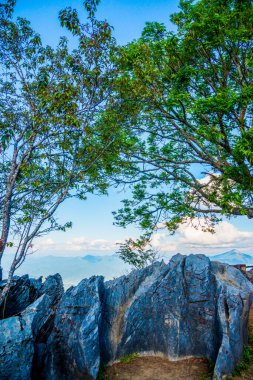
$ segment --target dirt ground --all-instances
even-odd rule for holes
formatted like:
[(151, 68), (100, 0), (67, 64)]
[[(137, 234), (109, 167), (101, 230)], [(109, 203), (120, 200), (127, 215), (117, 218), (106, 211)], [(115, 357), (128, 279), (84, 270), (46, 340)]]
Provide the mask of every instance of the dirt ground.
[[(105, 380), (211, 380), (212, 376), (209, 372), (208, 360), (195, 358), (177, 361), (170, 361), (166, 359), (158, 357), (139, 357), (134, 359), (129, 363), (117, 363), (108, 368), (105, 376)], [(234, 376), (231, 380), (253, 380), (253, 364), (240, 376)]]
[(249, 367), (251, 368), (247, 368), (249, 369), (239, 377), (240, 376), (236, 376), (231, 379), (234, 380), (253, 380), (253, 366)]
[[(107, 368), (104, 380), (211, 380), (211, 377), (208, 359), (203, 359), (193, 358), (185, 360), (175, 361), (169, 361), (168, 359), (160, 357), (147, 356), (145, 357), (138, 357), (131, 359), (129, 363), (116, 363)], [(234, 376), (232, 380), (253, 380), (253, 364), (251, 364), (244, 373), (241, 373), (241, 376)], [(252, 305), (249, 318), (249, 334), (251, 337), (249, 348), (253, 356), (253, 307)]]
[(147, 356), (148, 357), (139, 357), (134, 359), (129, 363), (117, 363), (108, 368), (105, 377), (106, 380), (208, 380), (212, 378), (208, 373), (208, 360), (195, 358), (177, 361), (170, 361), (164, 358)]

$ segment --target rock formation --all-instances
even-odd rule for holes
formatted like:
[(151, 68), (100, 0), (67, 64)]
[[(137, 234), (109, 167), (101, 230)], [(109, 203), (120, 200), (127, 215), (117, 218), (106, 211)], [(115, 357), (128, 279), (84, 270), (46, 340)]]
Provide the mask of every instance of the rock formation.
[[(55, 307), (63, 293), (63, 285), (60, 275), (50, 276), (43, 285), (41, 279), (37, 281), (30, 280), (26, 277), (24, 278), (16, 279), (10, 293), (10, 305), (8, 305), (8, 298), (6, 304), (8, 312), (13, 311), (13, 316), (0, 320), (0, 376), (1, 380), (29, 380), (33, 372), (37, 372), (43, 359), (45, 344), (43, 348), (38, 346), (44, 335), (46, 343), (48, 332), (52, 329), (55, 312)], [(34, 294), (36, 288), (37, 299), (27, 307), (26, 301), (29, 297), (30, 293)], [(23, 301), (22, 303), (17, 301), (17, 309), (13, 301), (18, 293)], [(21, 310), (21, 304), (27, 308)], [(17, 284), (20, 284), (21, 289), (17, 289)], [(25, 286), (22, 279), (25, 279)]]
[[(172, 258), (169, 264), (156, 263), (142, 270), (136, 270), (127, 275), (105, 283), (102, 277), (92, 277), (67, 290), (62, 297), (62, 285), (58, 276), (52, 276), (44, 284), (34, 281), (27, 287), (35, 287), (37, 299), (28, 307), (23, 301), (24, 310), (18, 307), (17, 316), (11, 316), (9, 307), (8, 317), (0, 321), (0, 378), (8, 380), (17, 379), (39, 379), (52, 380), (95, 379), (98, 373), (100, 364), (114, 361), (125, 355), (137, 352), (141, 354), (163, 355), (169, 358), (178, 359), (191, 356), (210, 358), (215, 365), (213, 379), (220, 379), (225, 375), (231, 373), (237, 362), (241, 360), (243, 344), (247, 343), (247, 330), (248, 316), (253, 294), (253, 286), (240, 271), (228, 265), (217, 262), (212, 262), (203, 255), (182, 256), (178, 254)], [(12, 301), (18, 290), (13, 286)]]

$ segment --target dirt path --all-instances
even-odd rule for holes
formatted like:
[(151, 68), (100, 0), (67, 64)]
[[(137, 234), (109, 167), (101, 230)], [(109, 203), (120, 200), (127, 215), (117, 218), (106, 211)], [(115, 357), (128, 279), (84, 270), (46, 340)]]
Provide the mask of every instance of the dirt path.
[(153, 357), (140, 357), (133, 359), (128, 363), (117, 363), (108, 368), (106, 373), (105, 380), (204, 380), (208, 380), (212, 378), (208, 374), (208, 360), (195, 358), (177, 361), (170, 361), (164, 358), (158, 357)]

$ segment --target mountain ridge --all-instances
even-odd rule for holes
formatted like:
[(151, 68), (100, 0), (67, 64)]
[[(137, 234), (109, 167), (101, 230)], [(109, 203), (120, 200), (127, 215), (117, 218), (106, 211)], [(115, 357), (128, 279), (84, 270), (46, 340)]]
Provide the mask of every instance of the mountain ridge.
[(232, 265), (240, 264), (253, 265), (253, 256), (247, 253), (240, 252), (239, 250), (235, 249), (228, 251), (223, 253), (212, 256), (210, 256), (210, 260), (213, 261), (218, 261), (226, 263)]
[[(116, 253), (108, 255), (95, 255), (89, 254), (82, 256), (56, 256), (52, 255), (42, 256), (36, 256), (27, 257), (27, 259), (20, 268), (16, 272), (17, 275), (22, 275), (26, 273), (35, 278), (42, 276), (46, 277), (56, 273), (60, 273), (64, 281), (65, 287), (75, 285), (83, 279), (88, 278), (94, 275), (102, 275), (108, 280), (115, 278), (128, 273), (131, 266), (123, 262)], [(208, 256), (211, 261), (218, 261), (232, 265), (240, 264), (253, 265), (253, 256), (234, 249), (229, 251), (209, 256)], [(7, 269), (10, 265), (11, 261), (11, 257), (6, 257), (4, 260), (3, 267)], [(3, 276), (7, 277), (7, 271), (5, 271)], [(166, 263), (170, 258), (166, 258)]]

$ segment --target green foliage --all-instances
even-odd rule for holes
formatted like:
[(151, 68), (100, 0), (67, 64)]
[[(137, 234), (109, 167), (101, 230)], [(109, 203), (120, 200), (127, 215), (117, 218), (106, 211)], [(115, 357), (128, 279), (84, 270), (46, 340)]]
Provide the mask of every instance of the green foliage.
[(134, 353), (127, 355), (121, 358), (120, 357), (120, 361), (119, 359), (120, 363), (124, 364), (128, 364), (137, 359), (138, 357), (139, 359), (139, 354), (137, 353)]
[(99, 372), (97, 376), (96, 380), (109, 380), (111, 379), (107, 379), (106, 376), (106, 367), (107, 369), (106, 365), (102, 364), (100, 366)]
[(76, 10), (69, 8), (61, 11), (59, 16), (61, 24), (74, 35), (78, 43), (77, 49), (69, 51), (67, 38), (61, 38), (56, 49), (43, 46), (39, 35), (35, 33), (26, 19), (20, 18), (13, 20), (12, 16), (14, 1), (8, 1), (0, 5), (0, 163), (1, 239), (0, 262), (10, 234), (17, 253), (14, 267), (22, 262), (33, 239), (54, 230), (64, 231), (72, 226), (71, 222), (60, 225), (56, 217), (56, 210), (67, 198), (76, 197), (86, 199), (88, 193), (106, 194), (112, 174), (120, 170), (118, 163), (122, 139), (126, 135), (115, 122), (105, 123), (111, 117), (102, 115), (103, 108), (113, 101), (112, 86), (116, 73), (115, 65), (111, 61), (111, 56), (115, 48), (115, 42), (111, 35), (111, 26), (105, 21), (100, 21), (95, 18), (97, 1), (86, 1), (84, 5), (88, 12), (88, 22), (83, 25), (80, 21)]
[[(253, 80), (253, 6), (250, 0), (242, 2), (237, 0), (201, 0), (197, 1), (180, 1), (181, 10), (170, 18), (178, 27), (177, 33), (169, 33), (163, 24), (155, 23), (147, 23), (141, 37), (120, 49), (117, 58), (118, 70), (120, 74), (116, 80), (114, 108), (108, 110), (118, 116), (118, 121), (128, 132), (134, 142), (130, 149), (132, 169), (122, 180), (131, 185), (133, 197), (124, 201), (122, 209), (116, 214), (116, 223), (123, 226), (136, 221), (143, 230), (152, 231), (160, 224), (167, 227), (172, 234), (182, 222), (196, 218), (204, 218), (205, 229), (212, 230), (220, 216), (243, 215), (253, 218), (253, 160), (252, 156)], [(126, 152), (125, 162), (130, 159)]]
[(127, 263), (138, 269), (142, 269), (148, 265), (153, 263), (158, 256), (158, 252), (151, 247), (150, 236), (144, 235), (135, 241), (131, 238), (125, 241), (125, 243), (121, 244), (119, 249), (117, 253), (122, 260)]
[(249, 347), (248, 346), (244, 346), (243, 349), (243, 357), (241, 362), (237, 364), (233, 372), (233, 376), (239, 376), (243, 373), (242, 372), (246, 371), (251, 364), (253, 364), (253, 355)]
[(208, 375), (207, 379), (211, 379), (213, 376), (214, 369), (215, 365), (214, 362), (210, 359), (209, 358), (208, 367)]

